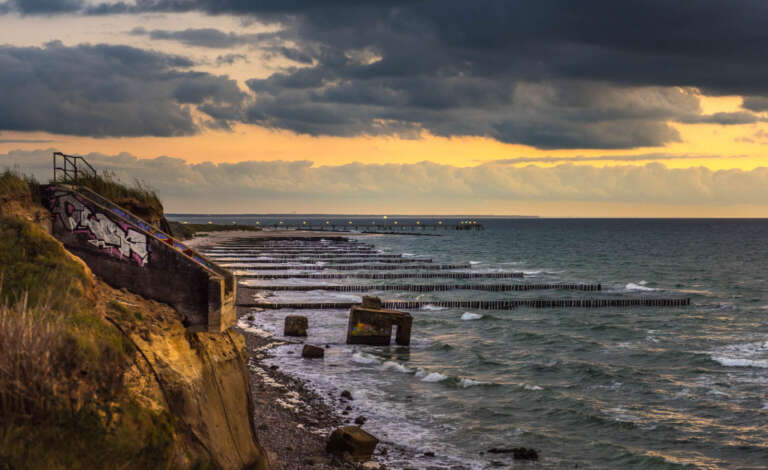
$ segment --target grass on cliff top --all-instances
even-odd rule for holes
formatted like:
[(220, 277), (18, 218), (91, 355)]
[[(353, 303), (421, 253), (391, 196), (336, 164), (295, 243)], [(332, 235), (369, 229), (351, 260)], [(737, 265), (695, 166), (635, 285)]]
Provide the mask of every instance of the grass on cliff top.
[(93, 176), (80, 177), (77, 185), (86, 187), (151, 223), (157, 223), (164, 218), (164, 208), (155, 191), (149, 188), (146, 184), (136, 179), (132, 185), (128, 185), (118, 180), (113, 173), (106, 172)]
[[(137, 404), (124, 391), (124, 378), (136, 355), (132, 342), (104, 318), (109, 305), (99, 294), (85, 267), (67, 252), (62, 245), (37, 225), (16, 216), (0, 216), (0, 469), (17, 469), (170, 468), (174, 431), (171, 417), (167, 412), (150, 410)], [(29, 198), (34, 205), (37, 189), (19, 175), (6, 171), (0, 175), (0, 198)]]
[(21, 174), (19, 171), (5, 169), (0, 175), (0, 200), (21, 199), (26, 199), (32, 201), (39, 201), (39, 184), (34, 177)]

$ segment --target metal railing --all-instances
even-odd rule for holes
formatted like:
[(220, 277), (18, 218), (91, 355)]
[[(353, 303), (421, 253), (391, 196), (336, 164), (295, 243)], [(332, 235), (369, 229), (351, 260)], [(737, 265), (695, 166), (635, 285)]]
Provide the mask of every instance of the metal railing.
[(79, 156), (67, 155), (60, 152), (53, 152), (53, 183), (69, 183), (78, 184), (80, 176), (93, 177), (97, 175), (96, 171), (83, 157)]

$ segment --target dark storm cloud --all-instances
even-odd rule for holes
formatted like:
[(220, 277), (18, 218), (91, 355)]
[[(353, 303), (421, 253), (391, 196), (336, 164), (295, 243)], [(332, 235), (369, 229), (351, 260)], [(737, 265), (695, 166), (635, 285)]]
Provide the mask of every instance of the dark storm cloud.
[[(141, 0), (87, 8), (86, 13), (201, 11), (213, 15), (232, 14), (282, 25), (281, 38), (292, 45), (281, 52), (278, 45), (268, 51), (310, 66), (285, 69), (267, 78), (247, 82), (257, 99), (246, 115), (249, 122), (311, 134), (348, 135), (428, 131), (438, 135), (483, 136), (545, 148), (625, 148), (660, 145), (680, 139), (668, 122), (738, 124), (753, 122), (758, 118), (746, 112), (701, 116), (697, 93), (748, 95), (744, 108), (755, 112), (767, 109), (761, 100), (768, 96), (768, 2), (761, 0), (620, 0), (538, 0), (534, 2), (485, 0), (366, 1), (272, 0)], [(218, 31), (205, 38), (187, 31), (165, 32), (165, 39), (226, 47), (238, 38)]]
[(82, 10), (85, 6), (84, 0), (10, 0), (0, 4), (0, 13), (4, 13), (14, 11), (24, 14), (51, 14), (72, 13)]
[(255, 45), (264, 40), (272, 40), (276, 37), (273, 33), (255, 34), (246, 34), (226, 33), (217, 29), (209, 28), (189, 29), (177, 31), (159, 30), (147, 30), (142, 27), (136, 27), (128, 33), (135, 36), (146, 36), (156, 40), (167, 40), (179, 42), (183, 44), (201, 47), (212, 48), (230, 48), (235, 46), (251, 44)]
[(0, 87), (3, 91), (3, 98), (0, 102), (0, 130), (15, 131), (44, 131), (54, 133), (93, 136), (168, 136), (193, 134), (199, 130), (199, 124), (192, 116), (193, 106), (209, 109), (212, 119), (226, 119), (236, 114), (244, 97), (233, 80), (205, 73), (182, 70), (194, 64), (190, 60), (182, 57), (146, 51), (126, 46), (98, 45), (81, 45), (68, 48), (55, 41), (42, 48), (0, 46)]
[(693, 124), (697, 124), (701, 123), (706, 124), (735, 125), (756, 123), (761, 120), (759, 117), (751, 113), (745, 112), (719, 112), (711, 115), (702, 115), (686, 117), (680, 119), (680, 122)]
[(248, 62), (248, 57), (244, 54), (226, 54), (217, 56), (216, 60), (216, 64), (220, 66), (225, 65), (231, 65), (239, 61)]
[(742, 107), (749, 110), (757, 112), (761, 112), (768, 111), (768, 97), (750, 96), (743, 98), (743, 102)]
[(695, 160), (700, 161), (704, 159), (733, 159), (748, 158), (748, 155), (727, 156), (729, 157), (714, 155), (676, 155), (652, 153), (654, 154), (628, 155), (612, 155), (590, 156), (583, 155), (566, 157), (555, 156), (545, 157), (522, 157), (493, 160), (485, 164), (513, 164), (550, 163), (589, 162), (601, 161), (626, 162), (660, 161), (675, 160)]

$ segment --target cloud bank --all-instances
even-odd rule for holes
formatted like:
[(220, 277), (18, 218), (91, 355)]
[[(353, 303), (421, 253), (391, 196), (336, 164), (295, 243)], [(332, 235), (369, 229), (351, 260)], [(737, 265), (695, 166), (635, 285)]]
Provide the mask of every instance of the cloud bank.
[[(700, 205), (720, 205), (743, 204), (768, 206), (768, 168), (713, 171), (703, 167), (670, 169), (659, 163), (651, 163), (641, 166), (622, 165), (597, 168), (586, 165), (563, 164), (547, 168), (531, 165), (520, 167), (502, 163), (491, 163), (470, 167), (458, 167), (427, 162), (412, 164), (355, 164), (315, 167), (311, 161), (249, 161), (237, 163), (214, 163), (191, 164), (177, 158), (164, 157), (140, 159), (128, 154), (113, 155), (89, 154), (86, 158), (98, 168), (114, 171), (122, 180), (128, 182), (139, 179), (154, 187), (173, 211), (263, 212), (321, 210), (330, 212), (348, 209), (351, 200), (359, 207), (386, 207), (389, 211), (443, 208), (448, 211), (469, 201), (482, 209), (510, 202), (557, 202)], [(0, 156), (0, 167), (16, 167), (43, 180), (50, 177), (50, 150), (14, 151)]]
[[(44, 131), (52, 133), (100, 137), (111, 136), (175, 136), (195, 134), (206, 125), (220, 127), (238, 113), (246, 95), (228, 77), (187, 70), (195, 64), (187, 58), (124, 46), (83, 44), (69, 48), (55, 41), (43, 47), (24, 47), (0, 46), (0, 89), (4, 90), (0, 103), (0, 130), (15, 131)], [(201, 111), (203, 118), (196, 118), (193, 111)]]
[[(197, 11), (209, 15), (229, 15), (279, 25), (277, 34), (234, 34), (213, 29), (149, 30), (138, 27), (131, 32), (158, 42), (174, 41), (188, 46), (221, 49), (247, 45), (291, 60), (295, 65), (246, 82), (251, 96), (222, 98), (224, 77), (205, 76), (208, 86), (192, 85), (196, 90), (218, 88), (194, 100), (215, 102), (200, 109), (223, 123), (233, 120), (306, 134), (339, 136), (388, 135), (415, 137), (426, 131), (438, 136), (480, 136), (547, 149), (595, 148), (618, 149), (664, 145), (681, 139), (671, 123), (741, 125), (764, 121), (768, 94), (768, 63), (764, 59), (768, 44), (764, 19), (768, 14), (768, 3), (763, 0), (701, 0), (694, 2), (662, 0), (541, 0), (534, 2), (439, 0), (410, 1), (286, 0), (144, 0), (103, 3), (79, 0), (10, 0), (3, 9), (24, 14), (132, 15)], [(146, 128), (137, 127), (132, 113), (115, 112), (107, 129), (115, 135), (137, 132), (146, 135), (188, 134), (197, 130), (175, 96), (159, 92), (163, 119), (153, 119)], [(701, 94), (745, 96), (742, 112), (703, 114), (699, 102)], [(157, 93), (167, 67), (152, 67), (144, 82), (134, 81), (135, 75), (110, 77)], [(87, 131), (21, 119), (16, 127), (74, 133)], [(72, 91), (65, 89), (49, 98), (73, 102)], [(82, 63), (84, 75), (97, 68)]]

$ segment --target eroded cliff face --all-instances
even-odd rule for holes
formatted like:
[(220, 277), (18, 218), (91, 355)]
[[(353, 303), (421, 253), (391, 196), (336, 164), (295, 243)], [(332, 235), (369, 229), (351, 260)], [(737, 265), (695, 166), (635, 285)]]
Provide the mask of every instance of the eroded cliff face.
[[(191, 459), (204, 460), (223, 469), (269, 469), (265, 453), (258, 445), (252, 425), (244, 340), (239, 333), (229, 331), (222, 333), (188, 332), (169, 306), (137, 298), (126, 292), (120, 291), (109, 317), (131, 340), (141, 354), (137, 361), (137, 368), (144, 366), (154, 379), (152, 384), (146, 384), (147, 372), (136, 373), (133, 389), (144, 397), (151, 405), (167, 408), (179, 425), (180, 444), (179, 465), (188, 466), (194, 463)], [(144, 321), (135, 321), (137, 313)]]
[[(14, 344), (13, 358), (3, 350), (9, 364), (29, 365), (26, 370), (0, 367), (0, 394), (4, 400), (0, 410), (0, 468), (28, 469), (224, 469), (269, 470), (270, 464), (254, 433), (243, 338), (237, 332), (211, 333), (191, 333), (183, 326), (180, 315), (171, 307), (107, 285), (92, 274), (86, 265), (50, 235), (50, 216), (25, 189), (23, 197), (0, 194), (0, 233), (4, 237), (0, 246), (0, 305), (0, 321), (28, 333), (29, 342), (20, 342), (10, 334), (0, 338), (0, 344)], [(46, 331), (52, 340), (50, 346), (33, 340)], [(28, 372), (44, 362), (46, 369), (31, 379)], [(28, 407), (23, 410), (4, 405), (15, 400)], [(28, 395), (32, 389), (41, 391), (39, 398)]]

